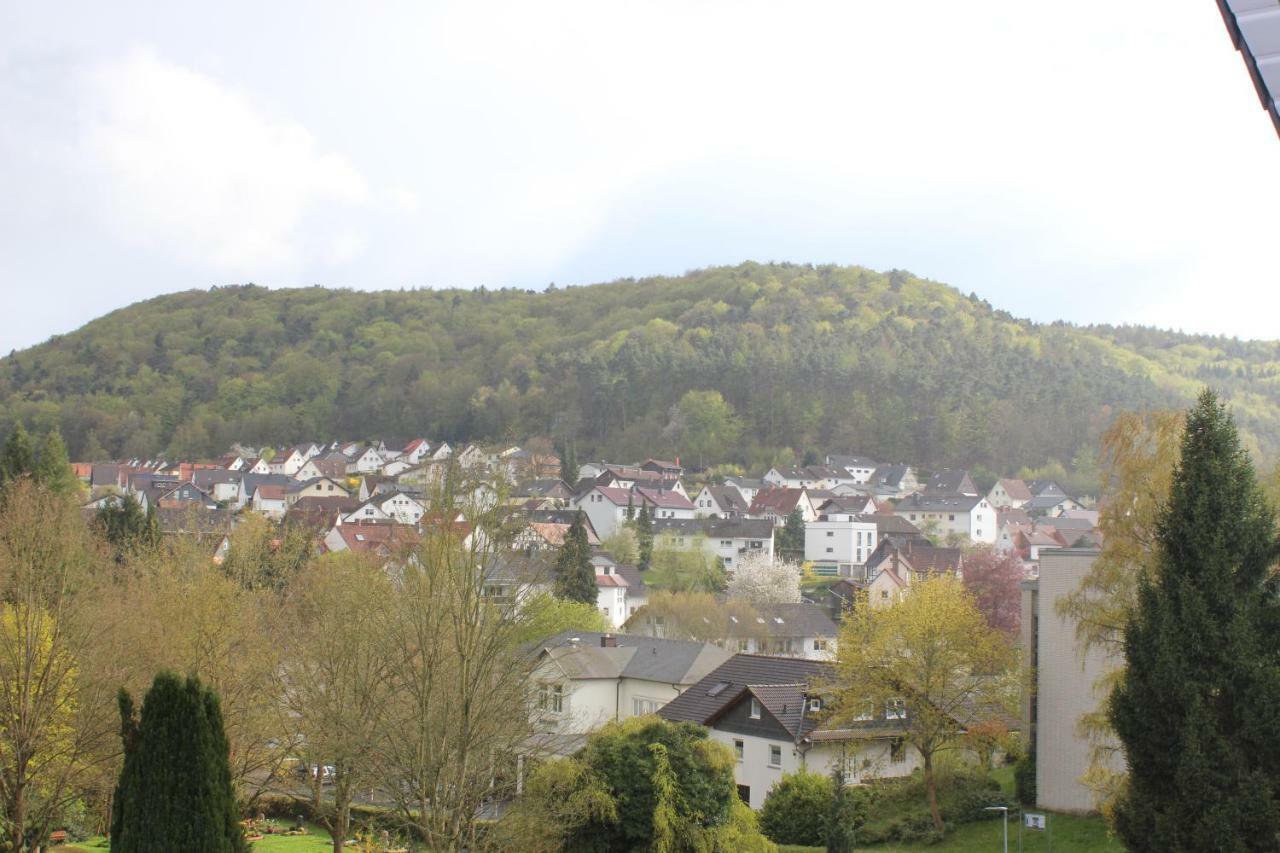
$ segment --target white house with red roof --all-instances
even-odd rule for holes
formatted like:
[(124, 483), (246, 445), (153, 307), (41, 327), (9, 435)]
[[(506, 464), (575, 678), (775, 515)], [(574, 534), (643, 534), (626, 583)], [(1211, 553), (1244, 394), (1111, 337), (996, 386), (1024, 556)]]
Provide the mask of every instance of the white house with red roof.
[(693, 519), (696, 508), (689, 498), (679, 492), (658, 487), (654, 488), (639, 486), (628, 489), (597, 485), (574, 500), (572, 505), (586, 513), (598, 535), (603, 539), (618, 531), (629, 517), (639, 513), (642, 506), (647, 507), (650, 517), (654, 519)]

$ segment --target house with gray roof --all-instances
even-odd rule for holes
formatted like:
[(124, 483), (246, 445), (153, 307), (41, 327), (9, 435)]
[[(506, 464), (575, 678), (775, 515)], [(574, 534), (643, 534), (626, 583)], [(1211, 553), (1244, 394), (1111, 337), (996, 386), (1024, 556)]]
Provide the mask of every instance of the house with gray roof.
[(597, 632), (566, 631), (537, 645), (533, 681), (535, 688), (531, 712), (537, 730), (551, 736), (552, 751), (568, 755), (580, 747), (587, 734), (608, 722), (655, 713), (732, 656), (714, 644)]
[(909, 775), (920, 763), (918, 753), (903, 741), (903, 726), (909, 709), (901, 702), (882, 708), (869, 708), (837, 723), (830, 717), (829, 696), (824, 687), (833, 674), (830, 664), (801, 659), (741, 654), (727, 660), (658, 711), (659, 716), (673, 722), (692, 722), (708, 727), (711, 738), (732, 748), (736, 759), (734, 772), (740, 798), (752, 808), (760, 808), (767, 793), (785, 774), (805, 770), (827, 776), (838, 766), (850, 782)]
[(680, 549), (702, 547), (707, 553), (720, 559), (726, 569), (731, 571), (743, 557), (754, 554), (767, 555), (771, 560), (774, 555), (774, 524), (766, 519), (732, 518), (701, 518), (697, 519), (658, 519), (653, 522), (654, 539), (665, 547)]

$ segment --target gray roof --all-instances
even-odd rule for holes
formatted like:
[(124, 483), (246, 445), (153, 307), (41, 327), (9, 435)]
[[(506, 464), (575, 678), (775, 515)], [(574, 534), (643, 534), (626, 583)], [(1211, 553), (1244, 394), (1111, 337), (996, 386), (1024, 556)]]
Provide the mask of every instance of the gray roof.
[(607, 634), (572, 630), (561, 633), (540, 644), (540, 653), (556, 662), (570, 679), (613, 679), (621, 677), (672, 684), (693, 684), (730, 657), (730, 653), (712, 644), (619, 634), (614, 636), (615, 647), (603, 647), (602, 640)]
[(826, 461), (828, 465), (846, 468), (856, 467), (859, 468), (869, 468), (874, 469), (878, 464), (869, 457), (854, 455), (841, 455), (834, 454), (826, 456)]
[(759, 605), (755, 607), (760, 619), (764, 619), (764, 624), (755, 626), (770, 637), (834, 637), (838, 632), (838, 627), (825, 608), (819, 605), (801, 602), (797, 603), (767, 604)]
[(719, 506), (726, 511), (745, 513), (749, 510), (749, 505), (738, 488), (730, 485), (723, 486), (711, 486), (707, 489)]
[(869, 481), (872, 485), (894, 487), (898, 486), (911, 470), (909, 465), (899, 463), (883, 465), (876, 468)]
[(969, 512), (986, 498), (982, 496), (952, 495), (922, 495), (918, 493), (913, 493), (905, 498), (895, 506), (895, 511), (954, 512)]
[[(659, 716), (674, 722), (687, 721), (710, 726), (749, 692), (757, 696), (776, 718), (781, 711), (781, 704), (787, 704), (788, 711), (780, 721), (797, 739), (813, 727), (813, 722), (796, 723), (805, 719), (802, 703), (793, 701), (790, 697), (803, 695), (808, 686), (828, 679), (832, 673), (832, 664), (804, 659), (738, 654), (731, 657), (658, 711)], [(798, 714), (792, 711), (793, 704), (799, 708)], [(779, 708), (776, 714), (771, 705)]]
[(1280, 134), (1280, 105), (1276, 102), (1280, 95), (1280, 4), (1273, 0), (1218, 0), (1219, 7), (1233, 44), (1241, 53), (1263, 109), (1269, 114), (1276, 129)]
[(773, 539), (775, 527), (770, 519), (742, 519), (705, 518), (703, 519), (655, 519), (652, 523), (655, 534), (662, 533), (693, 536), (704, 535), (709, 538), (722, 539), (740, 538), (749, 539)]

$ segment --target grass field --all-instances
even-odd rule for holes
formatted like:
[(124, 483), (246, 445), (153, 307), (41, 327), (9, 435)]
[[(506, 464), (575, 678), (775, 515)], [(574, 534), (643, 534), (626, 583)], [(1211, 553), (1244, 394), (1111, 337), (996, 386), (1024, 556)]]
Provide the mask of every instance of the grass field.
[[(1047, 813), (1047, 832), (1023, 830), (1019, 840), (1019, 814), (1014, 806), (1009, 815), (1009, 850), (1033, 853), (1052, 850), (1063, 853), (1120, 853), (1124, 849), (1116, 839), (1110, 836), (1102, 817)], [(861, 846), (857, 849), (893, 853), (982, 853), (1003, 851), (1002, 822), (997, 815), (993, 820), (961, 825), (938, 843), (890, 843)], [(992, 773), (1008, 796), (1008, 802), (1014, 802), (1012, 767), (1000, 767)], [(823, 848), (780, 845), (780, 853), (822, 853)]]
[[(253, 843), (252, 849), (257, 853), (316, 853), (332, 850), (332, 844), (327, 833), (319, 826), (308, 826), (309, 833), (304, 836), (288, 836), (268, 835)], [(61, 846), (53, 848), (54, 853), (104, 853), (109, 849), (107, 839), (103, 838), (95, 838), (78, 844)]]

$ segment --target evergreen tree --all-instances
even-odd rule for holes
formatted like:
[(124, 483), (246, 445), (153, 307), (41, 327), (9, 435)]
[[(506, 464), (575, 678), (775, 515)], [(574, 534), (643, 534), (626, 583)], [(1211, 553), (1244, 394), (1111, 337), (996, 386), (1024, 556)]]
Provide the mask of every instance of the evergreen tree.
[(145, 522), (141, 538), (139, 543), (148, 547), (159, 544), (161, 537), (161, 532), (158, 519), (156, 506), (154, 502), (149, 502), (145, 516)]
[(654, 538), (652, 520), (646, 505), (642, 505), (635, 522), (635, 529), (638, 545), (638, 567), (642, 572), (651, 568), (653, 554)]
[(144, 514), (139, 503), (133, 495), (126, 495), (117, 502), (102, 505), (96, 515), (98, 527), (103, 537), (116, 548), (117, 552), (121, 554), (144, 542), (147, 537), (148, 514)]
[(165, 671), (157, 675), (143, 703), (140, 717), (134, 717), (132, 699), (122, 689), (119, 701), (125, 758), (115, 795), (111, 833), (112, 853), (165, 853), (174, 849), (199, 853), (242, 853), (248, 849), (240, 828), (228, 762), (228, 747), (216, 694), (193, 677), (184, 679)]
[(22, 476), (32, 473), (35, 461), (30, 438), (20, 420), (15, 425), (13, 430), (8, 437), (0, 454), (0, 485), (4, 485)]
[(779, 556), (796, 561), (803, 560), (804, 554), (805, 524), (802, 512), (798, 506), (788, 514), (783, 528), (778, 537), (777, 548)]
[(584, 522), (584, 514), (579, 510), (566, 535), (555, 565), (555, 595), (560, 598), (594, 605), (598, 599), (594, 568), (590, 561), (591, 555)]
[(1280, 843), (1280, 741), (1275, 736), (1280, 720), (1280, 621), (1269, 571), (1276, 557), (1276, 524), (1229, 415), (1211, 392), (1204, 392), (1188, 417), (1170, 495), (1157, 523), (1155, 569), (1140, 576), (1137, 605), (1126, 624), (1124, 646), (1127, 667), (1109, 702), (1109, 718), (1124, 748), (1129, 771), (1127, 786), (1115, 806), (1115, 829), (1129, 849), (1157, 851), (1228, 850), (1275, 850)]
[(76, 493), (79, 488), (79, 483), (71, 467), (65, 444), (57, 429), (48, 431), (43, 439), (38, 456), (33, 468), (33, 477), (55, 494), (68, 495)]
[(560, 463), (560, 479), (572, 487), (577, 481), (579, 468), (573, 443), (567, 440), (559, 447)]

